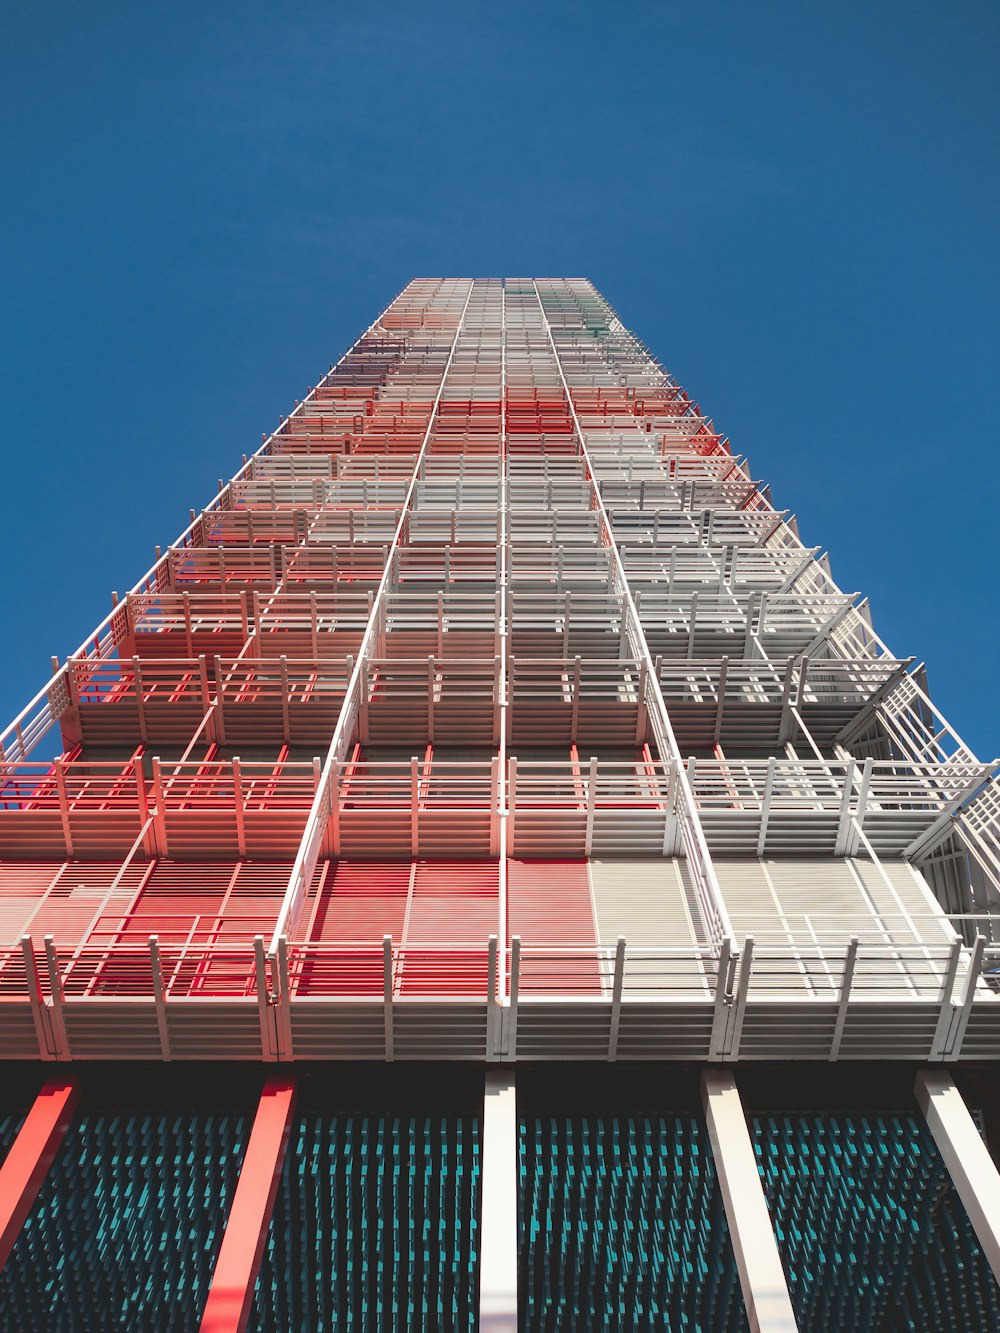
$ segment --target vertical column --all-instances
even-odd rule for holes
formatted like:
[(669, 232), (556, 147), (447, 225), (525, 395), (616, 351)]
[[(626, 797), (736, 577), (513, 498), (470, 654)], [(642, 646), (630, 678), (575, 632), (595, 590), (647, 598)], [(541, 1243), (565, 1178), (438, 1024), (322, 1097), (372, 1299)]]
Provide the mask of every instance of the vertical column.
[(201, 1322), (201, 1333), (243, 1333), (246, 1328), (289, 1135), (295, 1099), (295, 1080), (289, 1077), (268, 1078), (261, 1096)]
[(915, 1095), (995, 1277), (1000, 1281), (1000, 1174), (959, 1091), (949, 1074), (921, 1070), (916, 1079)]
[(486, 1073), (482, 1145), (482, 1210), (480, 1280), (480, 1333), (516, 1333), (518, 1326), (517, 1293), (518, 1259), (518, 1129), (514, 1077), (512, 1069), (492, 1069)]
[(64, 1138), (78, 1103), (79, 1089), (75, 1079), (57, 1078), (48, 1081), (37, 1096), (0, 1170), (0, 1268), (6, 1263), (48, 1171)]
[(702, 1076), (702, 1098), (749, 1321), (753, 1333), (794, 1333), (797, 1327), (740, 1097), (732, 1074), (709, 1070)]
[[(498, 789), (495, 796), (500, 806), (497, 811), (499, 864), (499, 944), (502, 961), (508, 958), (507, 843), (510, 792), (505, 796), (508, 767), (507, 733), (509, 701), (508, 691), (511, 621), (510, 571), (510, 474), (507, 439), (507, 294), (505, 278), (500, 287), (500, 351), (498, 501), (502, 537), (499, 544), (502, 560), (496, 606), (500, 660), (497, 707), (497, 753)], [(508, 981), (506, 965), (500, 967), (501, 998), (506, 998)]]

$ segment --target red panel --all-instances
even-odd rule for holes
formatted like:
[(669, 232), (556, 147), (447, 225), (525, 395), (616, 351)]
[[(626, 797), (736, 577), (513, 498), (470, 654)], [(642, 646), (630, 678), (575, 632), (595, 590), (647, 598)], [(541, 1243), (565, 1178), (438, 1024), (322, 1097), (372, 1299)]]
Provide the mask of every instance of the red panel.
[(521, 990), (523, 994), (601, 994), (598, 953), (589, 880), (586, 861), (527, 861), (510, 859), (507, 868), (507, 917), (508, 945), (513, 935), (519, 935), (522, 943)]
[(31, 934), (39, 947), (44, 936), (51, 933), (57, 945), (74, 945), (83, 942), (98, 910), (105, 900), (114, 881), (119, 880), (113, 898), (119, 913), (126, 907), (141, 878), (146, 863), (133, 862), (122, 875), (120, 862), (70, 861), (7, 861), (0, 864), (0, 929), (5, 944), (12, 944), (23, 933)]
[(522, 945), (596, 946), (593, 911), (586, 861), (528, 861), (511, 859), (507, 866), (508, 912), (508, 945), (513, 934), (521, 935)]
[(331, 865), (309, 932), (309, 942), (345, 947), (345, 952), (304, 962), (297, 980), (297, 993), (382, 995), (384, 991), (383, 937), (391, 934), (396, 952), (395, 987), (397, 995), (483, 994), (489, 936), (499, 933), (498, 863), (494, 862), (440, 862), (424, 860), (416, 863), (342, 861)]
[(13, 946), (23, 932), (34, 933), (34, 928), (29, 924), (48, 888), (58, 879), (66, 864), (61, 858), (37, 862), (15, 861), (0, 862), (0, 928), (4, 947)]
[(382, 996), (384, 992), (384, 936), (391, 935), (397, 948), (402, 940), (412, 868), (409, 862), (369, 862), (341, 861), (330, 863), (307, 934), (310, 943), (344, 947), (344, 951), (305, 960), (296, 979), (297, 994)]
[(247, 1326), (262, 1254), (290, 1133), (295, 1099), (295, 1082), (293, 1078), (279, 1076), (268, 1079), (261, 1096), (200, 1327), (202, 1333), (243, 1333)]
[(144, 934), (159, 933), (163, 939), (186, 935), (197, 917), (212, 922), (217, 915), (232, 881), (234, 861), (209, 863), (160, 861), (157, 865), (132, 911), (128, 929)]
[[(387, 933), (398, 945), (402, 940), (411, 872), (410, 863), (384, 863), (341, 861), (331, 865), (309, 936), (310, 942), (341, 943), (381, 943)], [(380, 961), (379, 988), (382, 984)]]
[[(485, 992), (489, 936), (499, 934), (499, 870), (497, 862), (421, 862), (415, 868), (414, 887), (405, 939), (407, 947), (401, 974), (396, 978), (400, 995), (481, 995)], [(412, 952), (408, 946), (421, 946)]]
[(485, 948), (489, 937), (499, 932), (499, 870), (496, 862), (443, 862), (421, 861), (416, 864), (413, 895), (406, 935), (406, 944), (424, 945), (473, 944)]
[(286, 888), (291, 865), (287, 862), (228, 861), (200, 862), (159, 861), (153, 869), (142, 892), (127, 916), (113, 912), (105, 914), (97, 929), (103, 934), (118, 931), (144, 939), (155, 933), (163, 943), (184, 941), (194, 932), (193, 938), (229, 936), (249, 941), (255, 934), (268, 934), (273, 928)]
[(6, 1262), (68, 1128), (78, 1102), (79, 1092), (76, 1081), (68, 1078), (55, 1078), (48, 1081), (38, 1095), (0, 1169), (0, 1268)]
[[(150, 934), (158, 936), (165, 987), (169, 996), (196, 993), (228, 995), (246, 993), (253, 980), (245, 961), (254, 935), (271, 936), (287, 884), (290, 863), (232, 861), (176, 862), (135, 863), (129, 868), (133, 883), (105, 910), (87, 941), (108, 951), (103, 957), (94, 949), (72, 964), (70, 990), (78, 995), (88, 988), (97, 994), (148, 993), (149, 971), (145, 951)], [(149, 871), (141, 892), (135, 897), (136, 875)], [(213, 946), (208, 954), (198, 946)]]

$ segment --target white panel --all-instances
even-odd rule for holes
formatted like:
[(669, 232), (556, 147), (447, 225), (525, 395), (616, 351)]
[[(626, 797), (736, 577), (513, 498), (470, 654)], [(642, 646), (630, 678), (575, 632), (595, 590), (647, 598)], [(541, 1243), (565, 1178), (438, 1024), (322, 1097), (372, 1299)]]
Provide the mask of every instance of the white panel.
[(853, 934), (863, 941), (882, 941), (890, 928), (895, 942), (943, 944), (955, 938), (946, 918), (916, 871), (903, 861), (882, 861), (885, 877), (870, 861), (838, 859), (756, 859), (716, 860), (715, 867), (727, 908), (738, 936), (753, 934), (759, 944), (784, 940), (808, 944), (817, 940), (839, 945)]
[(856, 860), (855, 865), (878, 908), (896, 921), (906, 920), (911, 933), (922, 942), (938, 945), (949, 942), (955, 938), (956, 934), (920, 873), (909, 862), (880, 859), (884, 877), (871, 862)]
[(624, 972), (624, 996), (668, 999), (683, 994), (706, 995), (709, 987), (702, 961), (697, 957), (676, 957), (673, 953), (702, 945), (706, 941), (686, 860), (591, 860), (589, 868), (600, 945), (609, 952), (608, 969), (619, 937), (626, 939), (628, 954)]
[(749, 936), (755, 937), (754, 986), (759, 995), (761, 979), (773, 974), (776, 989), (785, 992), (799, 984), (810, 994), (831, 994), (839, 989), (846, 950), (851, 937), (858, 937), (860, 948), (855, 973), (855, 988), (892, 994), (937, 996), (946, 971), (948, 946), (955, 937), (947, 921), (915, 871), (903, 861), (884, 862), (885, 875), (870, 861), (839, 859), (746, 859), (716, 860), (715, 869), (738, 943)]
[(678, 948), (702, 943), (704, 938), (699, 922), (692, 914), (698, 910), (686, 883), (686, 864), (680, 861), (660, 859), (651, 860), (591, 860), (590, 871), (601, 946), (613, 948), (621, 935), (632, 946), (658, 948)]

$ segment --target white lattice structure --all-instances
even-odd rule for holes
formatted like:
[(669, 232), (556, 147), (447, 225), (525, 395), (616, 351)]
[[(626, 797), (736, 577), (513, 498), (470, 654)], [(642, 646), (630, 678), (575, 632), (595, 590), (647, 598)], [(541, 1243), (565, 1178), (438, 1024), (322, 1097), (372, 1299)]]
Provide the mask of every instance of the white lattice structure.
[(996, 764), (979, 763), (933, 708), (914, 659), (896, 659), (873, 631), (866, 603), (836, 587), (821, 549), (803, 546), (795, 522), (584, 279), (425, 279), (412, 282), (180, 536), (0, 738), (0, 1054), (47, 1058), (358, 1058), (553, 1059), (978, 1058), (1000, 1054), (991, 915), (1000, 897), (1000, 800)]

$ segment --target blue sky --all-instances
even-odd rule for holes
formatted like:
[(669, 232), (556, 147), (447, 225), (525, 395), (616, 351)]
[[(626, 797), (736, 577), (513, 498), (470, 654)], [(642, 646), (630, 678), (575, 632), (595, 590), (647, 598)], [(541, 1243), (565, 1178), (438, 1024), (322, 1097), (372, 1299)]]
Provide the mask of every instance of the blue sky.
[(1000, 9), (990, 2), (694, 3), (306, 4), (7, 3), (1, 64), (3, 209), (0, 213), (0, 429), (4, 449), (1, 714), (8, 720), (46, 678), (50, 654), (70, 652), (144, 570), (237, 464), (411, 275), (587, 275), (772, 485), (776, 503), (797, 512), (805, 541), (829, 548), (840, 586), (870, 594), (877, 628), (897, 653), (927, 660), (933, 695), (959, 732), (987, 758), (1000, 753), (1000, 719), (995, 705), (998, 387), (997, 372)]

